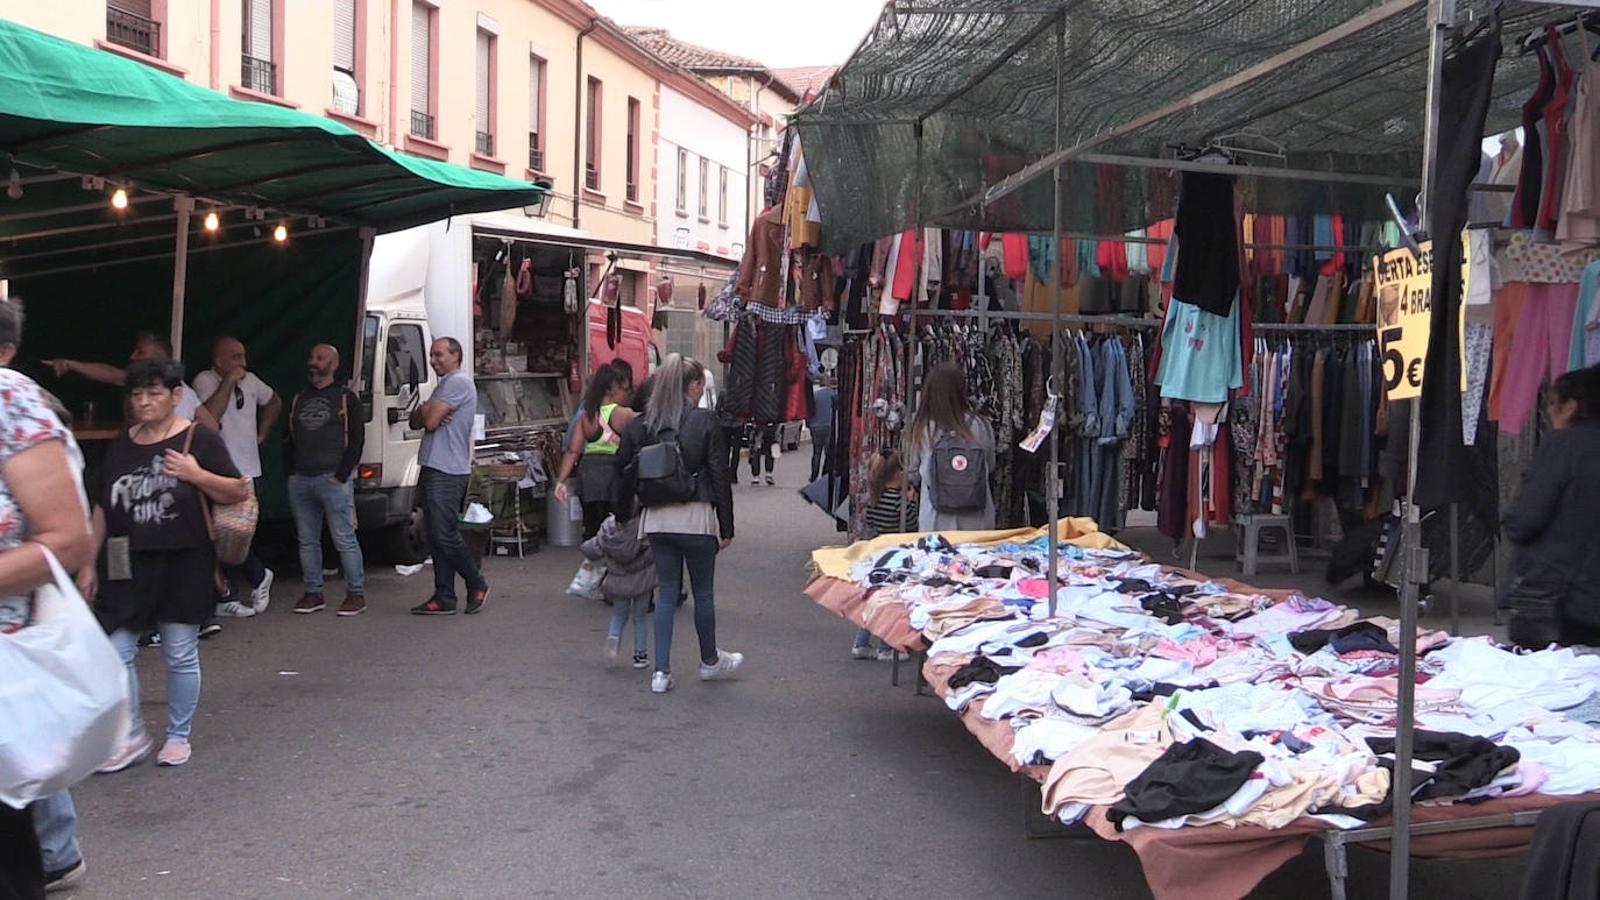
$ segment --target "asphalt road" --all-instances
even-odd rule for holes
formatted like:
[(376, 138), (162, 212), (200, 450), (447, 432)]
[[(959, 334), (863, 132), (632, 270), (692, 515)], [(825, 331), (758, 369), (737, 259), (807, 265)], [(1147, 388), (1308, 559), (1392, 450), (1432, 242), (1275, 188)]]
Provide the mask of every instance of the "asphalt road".
[[(482, 616), (413, 618), (405, 610), (429, 594), (428, 572), (404, 579), (388, 569), (369, 576), (370, 613), (355, 619), (290, 614), (298, 585), (281, 580), (270, 611), (202, 645), (204, 684), (189, 766), (169, 771), (148, 765), (87, 781), (75, 791), (90, 876), (71, 896), (86, 898), (571, 897), (689, 898), (890, 897), (1148, 897), (1132, 851), (1100, 840), (1026, 840), (1021, 782), (978, 746), (940, 702), (889, 686), (889, 665), (848, 658), (852, 628), (800, 595), (809, 550), (838, 539), (824, 515), (795, 496), (806, 460), (797, 453), (782, 458), (779, 487), (736, 487), (740, 537), (718, 564), (719, 640), (748, 658), (736, 681), (706, 684), (695, 679), (693, 624), (681, 613), (675, 643), (678, 688), (664, 697), (648, 693), (648, 671), (606, 670), (601, 657), (607, 610), (562, 594), (579, 556), (575, 550), (546, 549), (524, 560), (493, 558), (486, 569), (496, 593)], [(1413, 897), (1504, 898), (1516, 894), (1521, 865), (1511, 862), (1416, 864)], [(1327, 896), (1316, 847), (1263, 884), (1259, 897), (1296, 898)], [(1352, 898), (1386, 896), (1387, 857), (1359, 850), (1352, 855)], [(159, 735), (165, 703), (158, 657), (141, 653), (144, 715)]]

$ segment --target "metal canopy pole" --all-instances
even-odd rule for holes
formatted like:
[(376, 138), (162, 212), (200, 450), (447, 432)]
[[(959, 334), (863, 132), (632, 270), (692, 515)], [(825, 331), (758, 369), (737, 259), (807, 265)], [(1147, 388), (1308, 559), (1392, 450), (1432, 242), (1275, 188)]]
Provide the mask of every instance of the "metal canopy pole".
[[(1410, 861), (1412, 768), (1414, 750), (1416, 638), (1418, 619), (1418, 583), (1427, 576), (1428, 562), (1420, 538), (1420, 512), (1415, 499), (1421, 429), (1422, 406), (1420, 397), (1411, 402), (1404, 532), (1405, 576), (1400, 595), (1400, 666), (1397, 689), (1396, 757), (1391, 789), (1394, 834), (1391, 849), (1390, 900), (1407, 899)], [(1428, 0), (1429, 66), (1423, 170), (1423, 218), (1436, 251), (1448, 237), (1438, 234), (1434, 224), (1440, 130), (1442, 71), (1449, 31), (1455, 20), (1455, 0)]]
[[(1047, 544), (1048, 550), (1049, 615), (1053, 618), (1057, 615), (1059, 580), (1059, 553), (1060, 549), (1059, 508), (1060, 423), (1063, 417), (1061, 410), (1057, 409), (1049, 432), (1050, 458), (1046, 481), (1046, 499), (1049, 536)], [(1051, 332), (1051, 368), (1057, 391), (1063, 380), (1064, 355), (1060, 339), (1062, 304), (1062, 170), (1058, 165), (1053, 172), (1053, 238), (1052, 247), (1054, 262), (1051, 271), (1053, 286), (1053, 302)], [(1063, 97), (1065, 42), (1065, 13), (1056, 18), (1055, 93), (1054, 148), (1060, 150), (1063, 134)], [(1054, 390), (1047, 386), (1048, 403), (1059, 404)]]
[(173, 353), (180, 360), (183, 356), (183, 345), (186, 283), (189, 246), (190, 218), (195, 205), (193, 197), (180, 196), (173, 199), (176, 214), (176, 237), (172, 292), (170, 336)]
[(1335, 27), (1224, 79), (1150, 112), (1143, 114), (1065, 149), (1058, 148), (1053, 153), (1006, 178), (966, 205), (978, 202), (994, 203), (1019, 189), (1048, 171), (1094, 147), (1102, 145), (1177, 114), (1184, 112), (1257, 81), (1323, 50), (1344, 42), (1365, 30), (1411, 10), (1424, 0), (1389, 0), (1382, 5), (1375, 7)]

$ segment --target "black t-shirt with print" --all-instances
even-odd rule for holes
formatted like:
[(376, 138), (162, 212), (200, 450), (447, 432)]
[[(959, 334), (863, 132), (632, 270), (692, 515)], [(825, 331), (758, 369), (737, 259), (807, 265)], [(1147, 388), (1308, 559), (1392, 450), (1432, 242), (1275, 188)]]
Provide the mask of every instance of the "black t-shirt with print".
[(168, 449), (182, 451), (190, 430), (194, 434), (189, 449), (204, 470), (229, 478), (241, 477), (221, 437), (212, 429), (193, 427), (159, 443), (144, 445), (134, 443), (126, 430), (119, 432), (107, 451), (94, 493), (95, 500), (105, 511), (108, 537), (129, 536), (131, 549), (138, 551), (182, 549), (204, 546), (210, 538), (198, 488), (180, 481), (165, 472), (165, 454)]

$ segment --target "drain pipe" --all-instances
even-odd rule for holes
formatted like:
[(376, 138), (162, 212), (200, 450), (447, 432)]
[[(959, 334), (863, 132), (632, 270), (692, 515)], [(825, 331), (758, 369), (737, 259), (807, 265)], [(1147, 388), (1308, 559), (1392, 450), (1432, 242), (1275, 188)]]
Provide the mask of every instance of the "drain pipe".
[(209, 85), (212, 90), (221, 91), (220, 52), (221, 28), (220, 24), (221, 0), (211, 0), (209, 10), (210, 51), (209, 58)]
[(584, 45), (586, 37), (600, 25), (597, 16), (577, 35), (576, 46), (575, 96), (573, 184), (572, 188), (573, 202), (572, 226), (575, 230), (580, 228), (582, 196), (585, 186), (583, 166), (585, 146), (584, 135), (585, 123), (592, 129), (594, 123), (586, 123), (585, 110), (585, 96), (586, 82), (584, 66)]

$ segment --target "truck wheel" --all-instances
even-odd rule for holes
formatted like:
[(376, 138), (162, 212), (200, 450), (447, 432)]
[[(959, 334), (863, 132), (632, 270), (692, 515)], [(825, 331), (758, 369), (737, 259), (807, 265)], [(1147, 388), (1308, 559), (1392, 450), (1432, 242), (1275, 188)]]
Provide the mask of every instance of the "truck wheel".
[(395, 565), (412, 565), (422, 562), (428, 554), (428, 548), (421, 509), (413, 509), (407, 520), (388, 527), (384, 533), (384, 544), (387, 555)]

